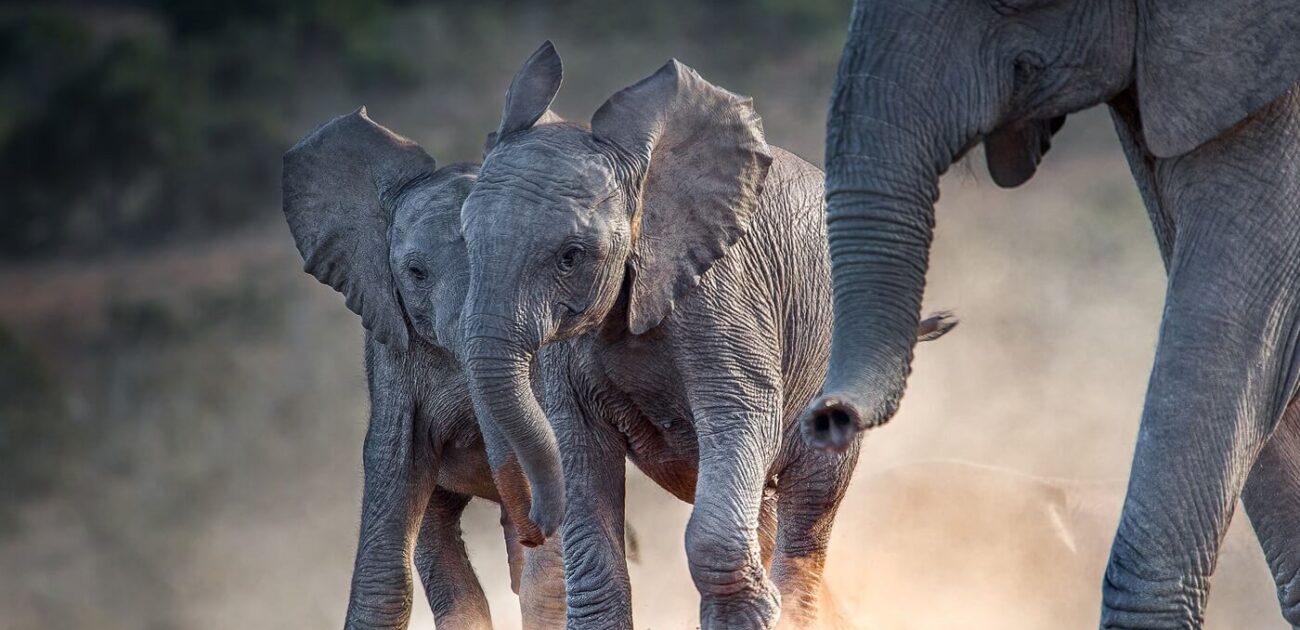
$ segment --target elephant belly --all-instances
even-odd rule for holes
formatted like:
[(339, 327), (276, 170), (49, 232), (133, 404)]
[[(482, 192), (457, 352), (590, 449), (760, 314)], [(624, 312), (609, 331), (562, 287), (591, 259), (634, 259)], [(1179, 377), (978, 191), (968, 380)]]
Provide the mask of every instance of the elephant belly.
[(500, 502), (499, 497), (485, 453), (481, 444), (476, 447), (465, 447), (443, 446), (437, 481), (438, 486), (456, 493)]
[(630, 459), (646, 476), (678, 498), (693, 504), (698, 462), (698, 450), (694, 428), (687, 422), (679, 420), (656, 425), (647, 421), (632, 427), (626, 427), (624, 433), (627, 439)]

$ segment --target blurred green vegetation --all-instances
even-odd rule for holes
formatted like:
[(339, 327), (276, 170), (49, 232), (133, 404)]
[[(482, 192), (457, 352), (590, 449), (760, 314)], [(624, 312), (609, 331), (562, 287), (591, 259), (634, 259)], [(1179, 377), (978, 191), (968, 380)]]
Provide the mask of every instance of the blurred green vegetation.
[[(286, 264), (285, 273), (249, 277), (229, 284), (192, 288), (167, 298), (110, 296), (99, 308), (77, 314), (81, 319), (103, 321), (89, 332), (29, 335), (29, 341), (0, 323), (0, 535), (11, 527), (14, 513), (26, 500), (44, 496), (58, 488), (77, 487), (77, 476), (87, 476), (99, 483), (146, 459), (158, 466), (194, 466), (194, 449), (141, 453), (156, 448), (147, 437), (175, 433), (184, 437), (202, 429), (204, 416), (216, 416), (212, 426), (230, 425), (224, 408), (239, 398), (234, 375), (220, 372), (238, 351), (274, 341), (285, 332), (287, 303), (301, 297), (301, 286), (289, 282), (298, 278)], [(251, 440), (258, 432), (245, 431)]]
[(343, 80), (401, 86), (411, 73), (383, 43), (384, 7), (351, 0), (324, 2), (175, 2), (140, 0), (102, 6), (45, 4), (8, 12), (0, 21), (0, 184), (6, 199), (0, 221), (0, 253), (9, 258), (76, 253), (82, 254), (243, 223), (274, 206), (279, 157), (286, 141), (284, 123), (298, 90), (296, 66), (306, 58), (339, 65)]
[(44, 361), (30, 348), (20, 342), (7, 328), (0, 326), (0, 533), (7, 529), (13, 516), (10, 512), (20, 501), (47, 491), (56, 480), (58, 467), (50, 464), (59, 461), (71, 437), (62, 392)]
[[(545, 3), (489, 0), (474, 3), (346, 0), (120, 0), (100, 3), (47, 2), (0, 9), (0, 258), (9, 260), (66, 256), (86, 257), (184, 237), (200, 238), (274, 214), (278, 205), (279, 158), (285, 148), (329, 111), (322, 103), (345, 103), (351, 109), (364, 97), (390, 103), (440, 82), (465, 86), (474, 96), (500, 93), (506, 79), (484, 71), (498, 52), (537, 32), (607, 52), (633, 42), (685, 42), (707, 52), (710, 64), (739, 72), (811, 47), (821, 59), (831, 59), (840, 45), (848, 0), (725, 0), (707, 3), (679, 0), (643, 3), (566, 0)], [(484, 126), (499, 104), (475, 98)], [(453, 138), (458, 148), (479, 144), (482, 130), (472, 139)]]

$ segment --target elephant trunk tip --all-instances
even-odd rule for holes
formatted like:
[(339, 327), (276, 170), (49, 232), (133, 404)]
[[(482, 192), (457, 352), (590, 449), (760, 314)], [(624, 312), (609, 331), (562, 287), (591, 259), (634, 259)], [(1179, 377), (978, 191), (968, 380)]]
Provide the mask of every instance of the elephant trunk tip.
[(532, 503), (532, 492), (517, 459), (512, 455), (493, 472), (493, 478), (501, 499), (506, 521), (514, 528), (516, 538), (523, 547), (534, 548), (542, 546), (546, 541), (548, 536), (543, 527), (537, 524), (528, 513)]
[(833, 394), (825, 394), (814, 400), (805, 411), (801, 419), (802, 434), (808, 446), (814, 449), (830, 452), (842, 452), (848, 450), (861, 433), (883, 423), (883, 421), (868, 421), (861, 413), (858, 406), (847, 400), (845, 396)]
[(558, 509), (555, 508), (556, 502), (540, 503), (535, 499), (534, 504), (529, 516), (531, 521), (535, 523), (541, 533), (543, 542), (548, 539), (558, 534), (564, 519), (563, 503), (560, 499)]
[(531, 522), (527, 522), (517, 527), (518, 542), (525, 548), (535, 548), (540, 547), (545, 544), (547, 537), (537, 525)]

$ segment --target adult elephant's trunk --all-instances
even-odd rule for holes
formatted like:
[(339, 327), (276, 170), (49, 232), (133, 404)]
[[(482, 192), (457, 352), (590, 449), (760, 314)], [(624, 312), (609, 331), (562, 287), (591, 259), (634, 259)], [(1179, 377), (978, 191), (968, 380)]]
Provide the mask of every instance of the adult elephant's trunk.
[[(531, 379), (531, 364), (540, 340), (534, 335), (521, 334), (521, 328), (512, 320), (471, 300), (465, 321), (467, 356), (470, 390), (479, 423), (487, 428), (482, 432), (490, 452), (513, 451), (531, 486), (532, 506), (529, 518), (548, 538), (557, 531), (563, 519), (563, 481), (556, 439), (533, 391)], [(490, 443), (504, 438), (509, 444)]]
[(840, 66), (829, 115), (826, 147), (828, 228), (834, 292), (834, 326), (829, 371), (822, 394), (803, 415), (803, 433), (810, 446), (840, 451), (849, 447), (856, 433), (889, 420), (895, 414), (909, 374), (927, 271), (939, 177), (962, 147), (953, 146), (942, 116), (933, 115), (934, 100), (910, 89), (919, 81), (896, 78), (889, 63), (867, 49), (861, 26), (854, 26)]

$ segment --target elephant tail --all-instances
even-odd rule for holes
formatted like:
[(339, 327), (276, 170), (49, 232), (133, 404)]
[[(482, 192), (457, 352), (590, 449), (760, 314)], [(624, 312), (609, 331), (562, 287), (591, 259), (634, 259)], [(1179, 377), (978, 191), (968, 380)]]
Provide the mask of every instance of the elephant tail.
[(932, 341), (942, 337), (958, 325), (960, 321), (951, 310), (942, 310), (930, 314), (919, 323), (917, 331), (917, 342)]

